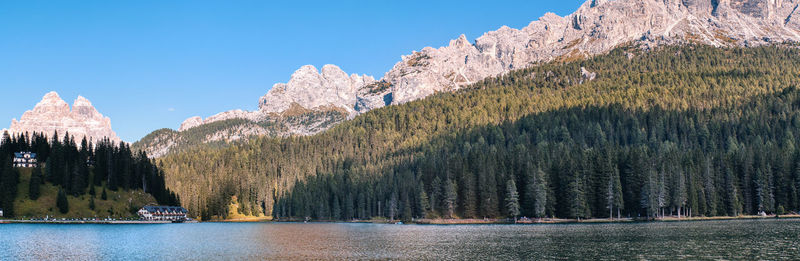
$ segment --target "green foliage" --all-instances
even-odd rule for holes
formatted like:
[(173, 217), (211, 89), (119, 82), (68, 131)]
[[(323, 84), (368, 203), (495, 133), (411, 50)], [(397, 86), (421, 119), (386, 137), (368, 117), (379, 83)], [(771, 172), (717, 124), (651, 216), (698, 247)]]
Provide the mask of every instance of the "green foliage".
[(176, 143), (169, 146), (169, 153), (177, 153), (186, 152), (196, 149), (204, 149), (225, 148), (232, 144), (225, 140), (209, 141), (213, 137), (221, 133), (233, 136), (242, 136), (241, 130), (261, 129), (264, 135), (271, 137), (280, 136), (289, 132), (289, 127), (296, 125), (307, 125), (312, 122), (318, 128), (322, 129), (346, 119), (348, 114), (337, 110), (319, 111), (304, 110), (296, 113), (279, 116), (275, 115), (266, 115), (268, 119), (257, 122), (245, 119), (231, 119), (205, 124), (179, 132), (169, 129), (160, 129), (152, 132), (136, 142), (131, 146), (133, 151), (143, 151), (151, 148), (166, 147), (163, 142), (168, 141)]
[(520, 213), (519, 195), (518, 194), (516, 185), (513, 179), (509, 179), (507, 183), (506, 190), (506, 196), (505, 200), (506, 204), (506, 212), (516, 220), (516, 218)]
[(69, 210), (69, 203), (67, 199), (66, 193), (61, 189), (59, 189), (58, 192), (56, 203), (56, 207), (59, 209), (60, 213), (65, 214), (70, 211)]
[[(732, 215), (774, 212), (779, 205), (800, 209), (797, 190), (799, 167), (796, 129), (800, 126), (799, 92), (793, 88), (800, 83), (798, 50), (780, 47), (735, 48), (715, 48), (704, 46), (681, 46), (644, 52), (628, 46), (588, 60), (565, 63), (547, 63), (481, 81), (457, 93), (441, 93), (419, 101), (374, 110), (316, 136), (279, 139), (264, 137), (222, 148), (196, 148), (161, 159), (168, 185), (182, 196), (182, 203), (192, 211), (222, 215), (232, 195), (238, 197), (241, 205), (264, 206), (263, 211), (279, 217), (308, 217), (342, 219), (364, 216), (396, 217), (407, 209), (418, 217), (500, 217), (507, 213), (505, 188), (511, 179), (519, 185), (520, 212), (534, 217), (605, 218), (614, 216), (647, 217), (666, 215)], [(596, 80), (586, 82), (580, 75), (581, 66), (599, 74)]]
[(29, 183), (29, 197), (31, 200), (35, 200), (39, 198), (40, 194), (40, 187), (43, 182), (41, 168), (38, 167), (33, 169)]
[[(49, 140), (43, 133), (21, 134), (11, 138), (6, 132), (0, 145), (0, 161), (3, 165), (0, 169), (0, 206), (8, 217), (13, 217), (17, 214), (43, 216), (54, 214), (39, 205), (45, 204), (51, 206), (56, 205), (62, 214), (91, 214), (84, 210), (86, 205), (83, 197), (89, 186), (89, 193), (94, 195), (95, 187), (103, 185), (104, 192), (107, 187), (113, 190), (120, 188), (125, 192), (139, 189), (149, 193), (162, 204), (174, 205), (179, 204), (179, 198), (171, 191), (166, 189), (162, 171), (156, 167), (144, 153), (133, 153), (124, 142), (116, 145), (106, 138), (95, 145), (83, 138), (78, 147), (73, 137), (66, 133), (62, 138), (56, 131)], [(12, 153), (20, 151), (30, 151), (36, 153), (38, 161), (44, 165), (44, 174), (41, 167), (30, 169), (25, 188), (18, 190), (19, 178), (19, 170), (29, 170), (25, 168), (11, 168)], [(68, 197), (78, 198), (78, 211), (70, 211)], [(55, 188), (51, 191), (46, 191), (55, 185), (60, 193), (55, 193)], [(110, 205), (110, 202), (102, 202), (102, 206)], [(135, 198), (146, 198), (141, 195)], [(112, 211), (115, 216), (121, 215)], [(14, 212), (22, 209), (22, 213)], [(103, 200), (107, 199), (105, 194)]]

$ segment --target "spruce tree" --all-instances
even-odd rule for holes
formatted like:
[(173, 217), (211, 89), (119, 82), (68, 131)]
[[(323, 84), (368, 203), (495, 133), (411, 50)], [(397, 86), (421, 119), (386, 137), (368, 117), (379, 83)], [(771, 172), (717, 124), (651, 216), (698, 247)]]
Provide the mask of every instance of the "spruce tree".
[(535, 173), (535, 177), (532, 190), (534, 202), (534, 217), (541, 218), (545, 217), (545, 210), (547, 203), (547, 187), (545, 177), (545, 173), (538, 167)]
[(39, 167), (33, 169), (30, 180), (29, 185), (29, 198), (32, 200), (36, 200), (39, 198), (40, 194), (40, 187), (42, 183), (42, 177), (41, 168), (37, 168)]
[(419, 192), (418, 201), (418, 207), (419, 211), (418, 213), (418, 217), (423, 218), (427, 216), (430, 210), (430, 204), (428, 196), (425, 190), (424, 183), (420, 181), (419, 185), (418, 186), (418, 194)]
[(69, 203), (65, 192), (61, 189), (58, 190), (58, 191), (56, 203), (58, 210), (59, 208), (60, 213), (65, 214), (69, 212)]
[(506, 188), (506, 206), (508, 215), (514, 218), (516, 224), (516, 219), (520, 212), (519, 197), (516, 185), (513, 179), (509, 179), (507, 183)]
[(457, 186), (454, 181), (447, 179), (444, 184), (445, 186), (444, 190), (445, 192), (444, 206), (445, 204), (446, 213), (448, 218), (455, 218), (455, 214), (457, 203)]

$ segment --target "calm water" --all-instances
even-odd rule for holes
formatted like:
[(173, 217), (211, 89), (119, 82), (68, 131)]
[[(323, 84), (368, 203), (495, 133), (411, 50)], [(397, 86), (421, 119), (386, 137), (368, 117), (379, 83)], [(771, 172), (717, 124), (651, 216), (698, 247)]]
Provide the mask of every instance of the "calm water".
[(686, 259), (767, 259), (771, 260), (800, 259), (800, 220), (752, 220), (661, 223), (538, 225), (474, 225), (452, 226), (348, 224), (242, 223), (159, 224), (153, 225), (65, 225), (43, 224), (0, 224), (0, 260), (34, 259), (117, 260), (236, 260), (287, 259), (416, 259), (437, 260), (468, 259), (475, 260), (498, 259), (647, 259), (665, 260)]

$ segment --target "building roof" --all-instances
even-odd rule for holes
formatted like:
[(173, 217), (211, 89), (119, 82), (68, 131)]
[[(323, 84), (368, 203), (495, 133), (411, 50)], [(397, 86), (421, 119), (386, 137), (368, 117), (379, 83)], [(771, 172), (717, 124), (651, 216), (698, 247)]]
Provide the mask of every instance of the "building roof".
[(185, 208), (178, 206), (144, 206), (142, 209), (152, 213), (158, 212), (165, 213), (180, 213), (184, 214), (189, 212)]
[(26, 152), (15, 152), (14, 155), (17, 158), (23, 158), (25, 154), (29, 154), (31, 158), (35, 158), (37, 154), (36, 153)]

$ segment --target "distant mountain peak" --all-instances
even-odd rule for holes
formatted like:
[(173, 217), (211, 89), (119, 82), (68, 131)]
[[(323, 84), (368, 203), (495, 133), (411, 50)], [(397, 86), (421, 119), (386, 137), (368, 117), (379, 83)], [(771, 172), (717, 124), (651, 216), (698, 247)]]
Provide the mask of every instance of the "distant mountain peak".
[(56, 132), (60, 135), (64, 135), (68, 131), (77, 141), (85, 137), (96, 142), (106, 137), (115, 142), (120, 142), (120, 140), (111, 128), (110, 119), (102, 115), (94, 108), (89, 100), (81, 96), (76, 99), (71, 110), (69, 106), (54, 90), (44, 95), (41, 101), (37, 103), (33, 109), (25, 112), (19, 120), (13, 119), (11, 125), (8, 130), (10, 134), (17, 134), (38, 132), (49, 136)]

